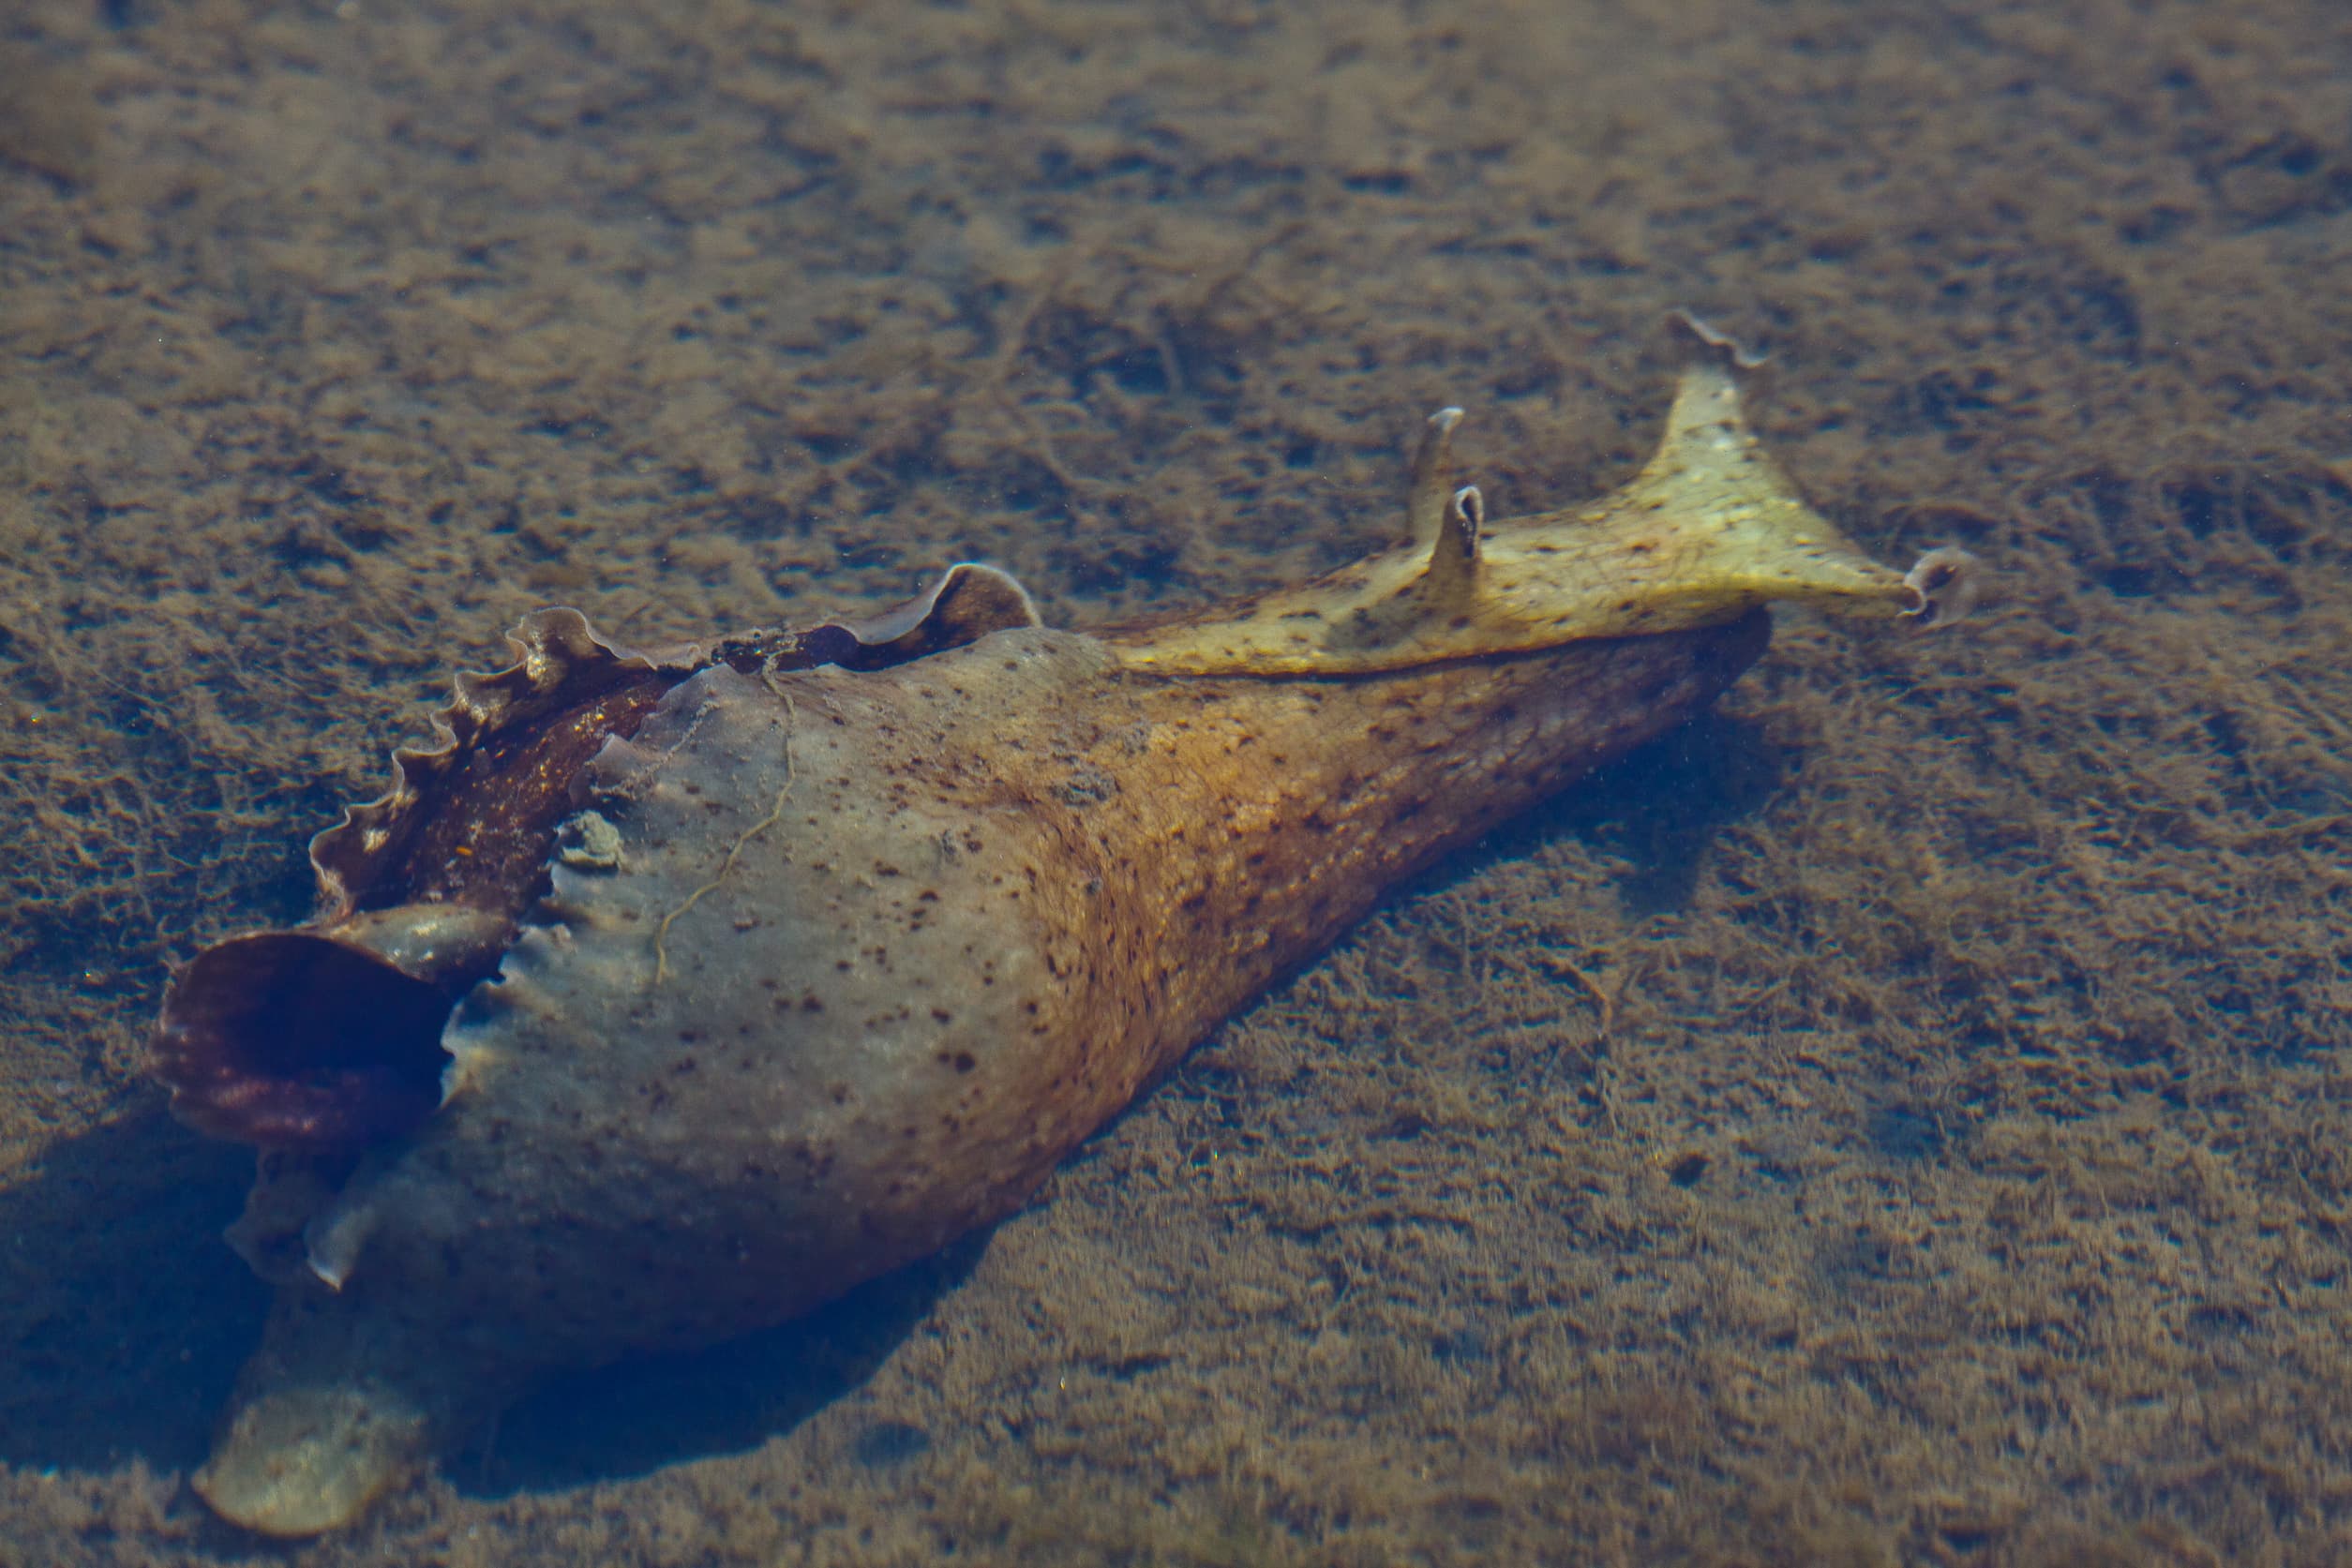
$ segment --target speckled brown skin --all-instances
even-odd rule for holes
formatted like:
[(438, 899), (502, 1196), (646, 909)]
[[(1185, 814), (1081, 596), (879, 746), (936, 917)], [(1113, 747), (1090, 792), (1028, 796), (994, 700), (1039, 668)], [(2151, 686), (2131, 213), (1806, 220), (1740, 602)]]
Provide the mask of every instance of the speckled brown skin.
[(613, 742), (592, 767), (588, 801), (621, 830), (619, 866), (557, 873), (497, 982), (480, 987), (448, 1031), (450, 1099), (411, 1140), (374, 1151), (305, 1218), (312, 1278), (290, 1281), (201, 1486), (224, 1515), (276, 1534), (302, 1534), (342, 1523), (440, 1440), (548, 1366), (712, 1340), (784, 1320), (1016, 1208), (1058, 1160), (1236, 1007), (1329, 940), (1402, 875), (1704, 705), (1762, 650), (1763, 611), (1723, 627), (1344, 680), (1150, 677), (1123, 669), (1101, 642), (1025, 628), (884, 671), (704, 672), (674, 689), (632, 739)]

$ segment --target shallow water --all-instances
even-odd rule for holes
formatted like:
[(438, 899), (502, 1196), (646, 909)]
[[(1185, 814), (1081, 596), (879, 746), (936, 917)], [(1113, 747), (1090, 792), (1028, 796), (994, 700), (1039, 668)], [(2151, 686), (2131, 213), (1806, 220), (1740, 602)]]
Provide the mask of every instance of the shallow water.
[[(1236, 1561), (2331, 1562), (2352, 1557), (2352, 1366), (2345, 1347), (2352, 1083), (2352, 17), (2329, 3), (1723, 4), (661, 6), (27, 0), (0, 22), (0, 1563)], [(1295, 581), (1386, 541), (1419, 417), (1461, 403), (1463, 455), (1500, 515), (1566, 502), (1626, 477), (1665, 406), (1668, 309), (1688, 306), (1773, 353), (1760, 429), (1813, 501), (1884, 560), (1957, 542), (1998, 566), (2002, 602), (1950, 636), (1914, 641), (1784, 614), (1774, 650), (1713, 714), (1439, 870), (1210, 1040), (1001, 1227), (801, 1323), (695, 1357), (580, 1375), (545, 1391), (348, 1534), (281, 1553), (213, 1523), (186, 1486), (265, 1298), (217, 1233), (237, 1209), (247, 1160), (173, 1128), (138, 1067), (167, 965), (213, 936), (304, 914), (302, 846), (524, 609), (561, 602), (640, 642), (886, 603), (943, 560), (997, 560), (1069, 626)]]

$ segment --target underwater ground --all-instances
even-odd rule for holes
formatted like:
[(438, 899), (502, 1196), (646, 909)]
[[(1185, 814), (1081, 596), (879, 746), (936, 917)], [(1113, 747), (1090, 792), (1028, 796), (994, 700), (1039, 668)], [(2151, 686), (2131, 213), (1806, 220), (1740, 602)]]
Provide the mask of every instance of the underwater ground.
[[(858, 4), (21, 0), (0, 23), (0, 1564), (1694, 1563), (2338, 1563), (2352, 1551), (2352, 12), (2335, 0), (1744, 0)], [(186, 1486), (265, 1299), (217, 1234), (238, 1208), (247, 1158), (176, 1129), (139, 1068), (167, 966), (211, 937), (306, 913), (305, 838), (381, 784), (457, 668), (494, 666), (517, 615), (556, 601), (637, 642), (888, 603), (949, 559), (1006, 564), (1069, 626), (1296, 580), (1388, 540), (1419, 418), (1462, 403), (1462, 456), (1500, 515), (1575, 500), (1630, 475), (1665, 407), (1668, 309), (1688, 306), (1773, 354), (1759, 428), (1813, 501), (1886, 561), (1959, 543), (1999, 571), (1999, 605), (1934, 639), (1782, 613), (1774, 650), (1710, 716), (1431, 874), (1209, 1041), (1000, 1228), (794, 1329), (554, 1385), (342, 1537), (269, 1549), (214, 1522)]]

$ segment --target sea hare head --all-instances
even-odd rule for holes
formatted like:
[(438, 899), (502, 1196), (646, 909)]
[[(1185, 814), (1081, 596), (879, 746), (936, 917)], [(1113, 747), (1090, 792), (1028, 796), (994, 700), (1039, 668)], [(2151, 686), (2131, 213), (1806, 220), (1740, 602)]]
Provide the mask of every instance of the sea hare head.
[(1461, 411), (1445, 409), (1430, 419), (1415, 464), (1403, 544), (1303, 586), (1261, 596), (1205, 616), (1115, 630), (1108, 635), (1129, 666), (1171, 675), (1357, 676), (1558, 648), (1580, 641), (1654, 635), (1727, 624), (1766, 603), (1798, 602), (1835, 608), (1890, 607), (1921, 625), (1949, 624), (1974, 600), (1974, 562), (1959, 550), (1938, 551), (1926, 572), (1906, 576), (1865, 557), (1803, 500), (1764, 452), (1743, 416), (1740, 383), (1760, 362), (1692, 317), (1676, 318), (1697, 351), (1681, 375), (1659, 450), (1630, 484), (1610, 496), (1559, 511), (1508, 519), (1489, 528), (1478, 488), (1453, 485), (1451, 444)]
[(353, 1518), (402, 1473), (419, 1448), (434, 1441), (457, 1408), (445, 1386), (370, 1374), (414, 1359), (414, 1347), (402, 1343), (397, 1320), (340, 1311), (335, 1299), (308, 1292), (284, 1292), (274, 1308), (268, 1333), (269, 1355), (247, 1366), (235, 1405), (209, 1460), (191, 1478), (200, 1495), (221, 1516), (271, 1537), (295, 1538), (321, 1533)]

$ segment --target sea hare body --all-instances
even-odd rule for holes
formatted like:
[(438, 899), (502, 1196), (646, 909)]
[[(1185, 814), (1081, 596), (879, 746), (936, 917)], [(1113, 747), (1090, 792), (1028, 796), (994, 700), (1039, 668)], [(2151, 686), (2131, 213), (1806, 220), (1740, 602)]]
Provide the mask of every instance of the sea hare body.
[(1740, 425), (1727, 365), (1687, 375), (1661, 460), (1613, 501), (1486, 530), (1476, 491), (1449, 488), (1445, 413), (1417, 459), (1409, 545), (1319, 586), (1178, 622), (1090, 636), (1043, 628), (1009, 578), (963, 566), (891, 617), (648, 654), (606, 646), (570, 611), (540, 612), (518, 634), (515, 668), (462, 681), (441, 747), (399, 755), (399, 787), (314, 844), (326, 907), (308, 928), (235, 938), (201, 955), (174, 982), (156, 1040), (157, 1067), (190, 1122), (262, 1148), (262, 1180), (232, 1239), (283, 1288), (199, 1487), (228, 1518), (279, 1535), (338, 1526), (436, 1445), (548, 1367), (705, 1343), (784, 1320), (1016, 1208), (1058, 1159), (1234, 1008), (1356, 918), (1399, 876), (1705, 705), (1764, 649), (1769, 598), (1860, 599), (1925, 615), (1932, 591), (1859, 558), (1789, 494)]

